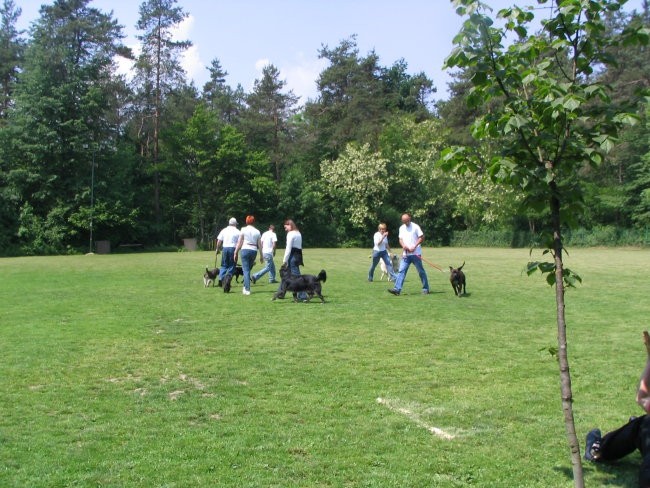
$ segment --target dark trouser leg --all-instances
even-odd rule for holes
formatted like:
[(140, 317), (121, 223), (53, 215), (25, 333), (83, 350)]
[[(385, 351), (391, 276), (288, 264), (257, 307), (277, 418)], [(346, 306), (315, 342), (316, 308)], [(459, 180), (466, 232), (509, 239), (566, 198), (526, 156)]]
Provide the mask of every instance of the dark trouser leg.
[(618, 429), (606, 434), (601, 441), (600, 456), (600, 461), (610, 461), (619, 459), (631, 453), (635, 450), (640, 447), (639, 443), (641, 427), (646, 419), (646, 415), (636, 418), (624, 425)]
[(637, 440), (639, 449), (642, 455), (642, 462), (639, 475), (639, 488), (650, 488), (650, 416), (645, 415), (641, 417), (638, 439)]
[(599, 461), (610, 461), (619, 459), (631, 453), (636, 449), (640, 450), (642, 457), (642, 461), (639, 474), (639, 488), (650, 488), (650, 416), (644, 415), (632, 420), (618, 429), (606, 434), (601, 441), (600, 456)]

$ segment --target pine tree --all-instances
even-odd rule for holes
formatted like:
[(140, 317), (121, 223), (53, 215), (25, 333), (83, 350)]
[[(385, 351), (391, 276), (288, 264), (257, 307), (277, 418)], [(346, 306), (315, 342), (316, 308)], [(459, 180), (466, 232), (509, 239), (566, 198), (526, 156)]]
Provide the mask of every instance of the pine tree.
[(137, 27), (141, 33), (138, 37), (142, 44), (142, 51), (137, 60), (135, 81), (138, 94), (137, 100), (139, 121), (137, 134), (140, 146), (140, 155), (151, 164), (154, 181), (154, 190), (153, 205), (156, 222), (159, 228), (162, 224), (160, 167), (161, 162), (160, 145), (161, 124), (165, 100), (175, 88), (185, 83), (185, 73), (180, 63), (180, 54), (193, 44), (189, 41), (178, 41), (173, 39), (173, 29), (181, 23), (187, 16), (183, 9), (177, 5), (177, 0), (147, 0), (140, 5)]

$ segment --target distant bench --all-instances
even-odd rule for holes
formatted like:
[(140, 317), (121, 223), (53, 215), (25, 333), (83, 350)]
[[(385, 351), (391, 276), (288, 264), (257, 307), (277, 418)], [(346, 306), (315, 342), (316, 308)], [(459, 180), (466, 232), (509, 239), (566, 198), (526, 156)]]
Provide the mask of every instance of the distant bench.
[(126, 244), (122, 244), (118, 245), (118, 248), (142, 248), (144, 244), (140, 243), (128, 243)]

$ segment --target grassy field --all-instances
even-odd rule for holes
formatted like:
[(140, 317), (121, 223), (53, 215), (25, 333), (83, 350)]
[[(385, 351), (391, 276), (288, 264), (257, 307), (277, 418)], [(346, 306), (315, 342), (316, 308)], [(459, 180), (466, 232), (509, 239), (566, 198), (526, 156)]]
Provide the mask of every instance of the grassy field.
[[(527, 277), (524, 270), (529, 250), (445, 248), (425, 250), (425, 258), (446, 268), (466, 261), (467, 297), (454, 297), (447, 274), (427, 266), (432, 294), (423, 297), (415, 269), (411, 268), (401, 297), (389, 296), (387, 282), (366, 282), (369, 250), (307, 249), (304, 273), (327, 269), (326, 303), (292, 303), (289, 299), (270, 301), (275, 287), (262, 278), (245, 297), (237, 284), (230, 295), (202, 285), (204, 267), (215, 262), (212, 252), (13, 258), (0, 260), (0, 395), (0, 487), (132, 486), (171, 487), (204, 486), (243, 487), (571, 487), (573, 482), (561, 408), (558, 365), (547, 349), (556, 345), (555, 294), (539, 275)], [(635, 387), (646, 356), (641, 335), (650, 314), (650, 251), (633, 249), (573, 249), (565, 263), (584, 278), (582, 286), (567, 292), (567, 319), (576, 424), (581, 441), (593, 426), (608, 431), (641, 411), (634, 403)], [(611, 466), (584, 465), (587, 486), (635, 487), (639, 454)]]

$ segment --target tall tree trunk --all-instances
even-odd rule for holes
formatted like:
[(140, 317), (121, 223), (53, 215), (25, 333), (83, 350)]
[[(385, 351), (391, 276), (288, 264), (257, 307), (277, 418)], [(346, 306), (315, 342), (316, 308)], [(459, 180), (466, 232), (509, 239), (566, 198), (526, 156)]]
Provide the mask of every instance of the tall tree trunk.
[(556, 290), (558, 357), (560, 371), (562, 406), (564, 414), (566, 432), (571, 454), (574, 482), (575, 488), (584, 488), (584, 479), (578, 438), (576, 433), (572, 407), (573, 400), (567, 346), (564, 293), (563, 266), (563, 248), (561, 232), (560, 202), (557, 196), (557, 187), (553, 181), (551, 188), (553, 193), (550, 204), (554, 243), (553, 242), (554, 254)]
[(202, 244), (207, 241), (205, 225), (205, 216), (203, 208), (203, 203), (200, 191), (197, 193), (198, 205), (199, 214), (200, 236), (200, 241)]
[(154, 152), (153, 159), (154, 163), (155, 211), (156, 222), (159, 230), (162, 223), (161, 207), (160, 202), (160, 177), (158, 165), (159, 163), (159, 133), (160, 127), (161, 95), (161, 56), (162, 47), (161, 20), (159, 17), (158, 21), (156, 55), (156, 70), (154, 120)]

